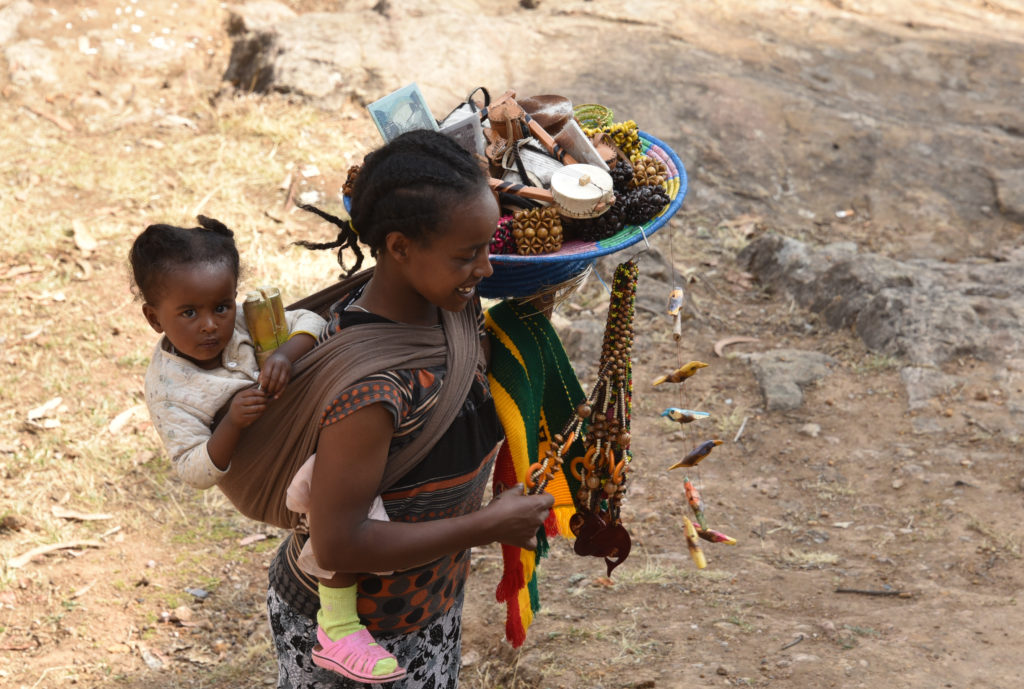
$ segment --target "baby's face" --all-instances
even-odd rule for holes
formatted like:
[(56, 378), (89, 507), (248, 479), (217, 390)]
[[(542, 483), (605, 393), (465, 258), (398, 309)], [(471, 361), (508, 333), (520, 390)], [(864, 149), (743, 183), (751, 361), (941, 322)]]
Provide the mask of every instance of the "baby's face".
[(221, 366), (221, 354), (233, 334), (236, 310), (237, 277), (223, 265), (201, 264), (176, 268), (164, 279), (159, 299), (153, 304), (144, 304), (143, 309), (147, 319), (156, 332), (164, 333), (177, 352), (201, 368), (209, 370)]

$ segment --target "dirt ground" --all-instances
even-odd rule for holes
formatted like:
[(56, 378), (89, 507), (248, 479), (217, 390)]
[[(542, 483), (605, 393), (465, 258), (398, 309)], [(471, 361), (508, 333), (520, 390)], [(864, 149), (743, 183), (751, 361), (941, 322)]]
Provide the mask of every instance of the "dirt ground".
[[(778, 160), (738, 158), (744, 142), (711, 138), (693, 122), (664, 122), (664, 111), (647, 129), (674, 144), (691, 174), (688, 203), (653, 243), (685, 278), (698, 310), (676, 343), (667, 317), (640, 310), (635, 348), (634, 445), (636, 471), (623, 510), (634, 551), (608, 582), (600, 560), (576, 557), (567, 543), (556, 541), (540, 572), (542, 609), (518, 651), (503, 642), (504, 611), (492, 596), (502, 567), (497, 546), (476, 550), (465, 619), (463, 687), (852, 687), (1011, 689), (1023, 673), (1021, 436), (989, 431), (984, 415), (1006, 416), (1006, 397), (1019, 396), (1024, 382), (989, 361), (957, 360), (944, 368), (968, 381), (909, 412), (898, 361), (866, 350), (851, 332), (831, 332), (784, 296), (761, 289), (733, 261), (745, 241), (768, 229), (809, 240), (854, 239), (883, 254), (955, 257), (1020, 242), (1020, 225), (995, 221), (989, 196), (938, 226), (935, 208), (876, 214), (875, 222), (811, 222), (797, 207), (723, 184), (730, 169), (747, 166), (767, 180)], [(293, 211), (287, 202), (306, 189), (334, 189), (344, 168), (377, 143), (376, 131), (359, 105), (326, 113), (280, 97), (234, 96), (219, 82), (231, 50), (222, 8), (212, 2), (39, 1), (20, 35), (56, 49), (55, 80), (21, 79), (10, 60), (0, 82), (3, 243), (0, 262), (0, 685), (12, 687), (253, 687), (277, 683), (264, 613), (265, 571), (281, 533), (239, 517), (215, 490), (197, 494), (175, 481), (142, 405), (142, 379), (154, 339), (129, 291), (124, 255), (132, 236), (150, 222), (190, 224), (196, 212), (210, 213), (238, 230), (249, 284), (277, 280), (291, 299), (327, 284), (338, 272), (331, 256), (311, 256), (290, 246), (293, 239), (330, 237), (330, 229)], [(980, 54), (1002, 27), (1022, 27), (1020, 3), (951, 1), (928, 4), (928, 15), (901, 19), (891, 3), (820, 2), (783, 14), (774, 3), (695, 4), (690, 30), (707, 21), (707, 35), (733, 36), (718, 46), (719, 59), (754, 82), (772, 70), (751, 26), (781, 26), (808, 44), (829, 38), (823, 29), (852, 12), (869, 24), (923, 22)], [(839, 362), (792, 413), (767, 413), (751, 369), (738, 354), (780, 348), (824, 351)], [(684, 543), (682, 476), (665, 468), (709, 435), (726, 441), (690, 475), (703, 490), (710, 525), (739, 539), (737, 546), (707, 545), (708, 569), (696, 570)], [(823, 165), (833, 177), (820, 204), (830, 212), (848, 207), (834, 190), (869, 183), (880, 190), (902, 188), (904, 202), (928, 187), (898, 165), (901, 151), (874, 151), (880, 162), (867, 171), (848, 161)], [(730, 113), (732, 126), (751, 116), (809, 140), (822, 132), (814, 116), (773, 101), (771, 111)], [(652, 389), (647, 381), (692, 358), (711, 365), (681, 387)], [(559, 311), (567, 318), (590, 311), (603, 318), (602, 289), (593, 281)], [(845, 45), (850, 71), (880, 51), (879, 33), (865, 31)], [(708, 410), (713, 419), (681, 429), (658, 415), (667, 405)], [(992, 115), (999, 92), (984, 103), (958, 102), (942, 115), (951, 122)], [(713, 344), (732, 335), (756, 338), (715, 355)], [(902, 85), (877, 81), (879, 110)], [(806, 168), (789, 179), (797, 193), (814, 187)], [(694, 100), (692, 113), (709, 113), (716, 103)], [(859, 218), (870, 205), (868, 192), (854, 200)], [(331, 5), (294, 0), (298, 12)]]

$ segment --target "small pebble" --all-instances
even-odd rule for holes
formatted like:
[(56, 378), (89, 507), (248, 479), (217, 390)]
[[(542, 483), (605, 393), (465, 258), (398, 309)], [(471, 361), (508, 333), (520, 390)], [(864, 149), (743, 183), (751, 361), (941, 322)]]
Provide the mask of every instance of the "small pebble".
[(808, 423), (799, 428), (799, 433), (812, 438), (817, 438), (821, 431), (820, 425), (813, 423)]

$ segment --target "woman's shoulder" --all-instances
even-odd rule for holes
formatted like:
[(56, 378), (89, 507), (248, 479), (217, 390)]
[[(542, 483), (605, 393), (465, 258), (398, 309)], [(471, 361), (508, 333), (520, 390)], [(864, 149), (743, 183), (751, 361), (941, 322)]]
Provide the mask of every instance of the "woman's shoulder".
[(431, 409), (444, 378), (445, 366), (416, 369), (397, 369), (381, 371), (369, 375), (342, 390), (328, 407), (323, 418), (323, 425), (329, 425), (365, 407), (375, 404), (382, 404), (390, 410), (395, 419), (395, 430), (416, 424), (418, 419)]

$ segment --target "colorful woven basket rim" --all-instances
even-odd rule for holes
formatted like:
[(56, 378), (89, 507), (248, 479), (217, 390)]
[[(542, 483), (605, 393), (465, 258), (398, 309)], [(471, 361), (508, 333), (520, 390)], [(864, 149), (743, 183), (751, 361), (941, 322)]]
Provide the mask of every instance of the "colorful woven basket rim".
[(643, 153), (654, 156), (663, 162), (667, 167), (666, 184), (671, 202), (661, 213), (643, 225), (628, 225), (618, 233), (607, 238), (594, 242), (571, 241), (565, 242), (559, 251), (546, 254), (523, 256), (515, 254), (491, 254), (490, 259), (492, 264), (519, 265), (569, 262), (579, 262), (617, 252), (649, 237), (668, 222), (681, 206), (687, 191), (687, 176), (684, 166), (674, 151), (666, 144), (648, 133), (639, 131)]

